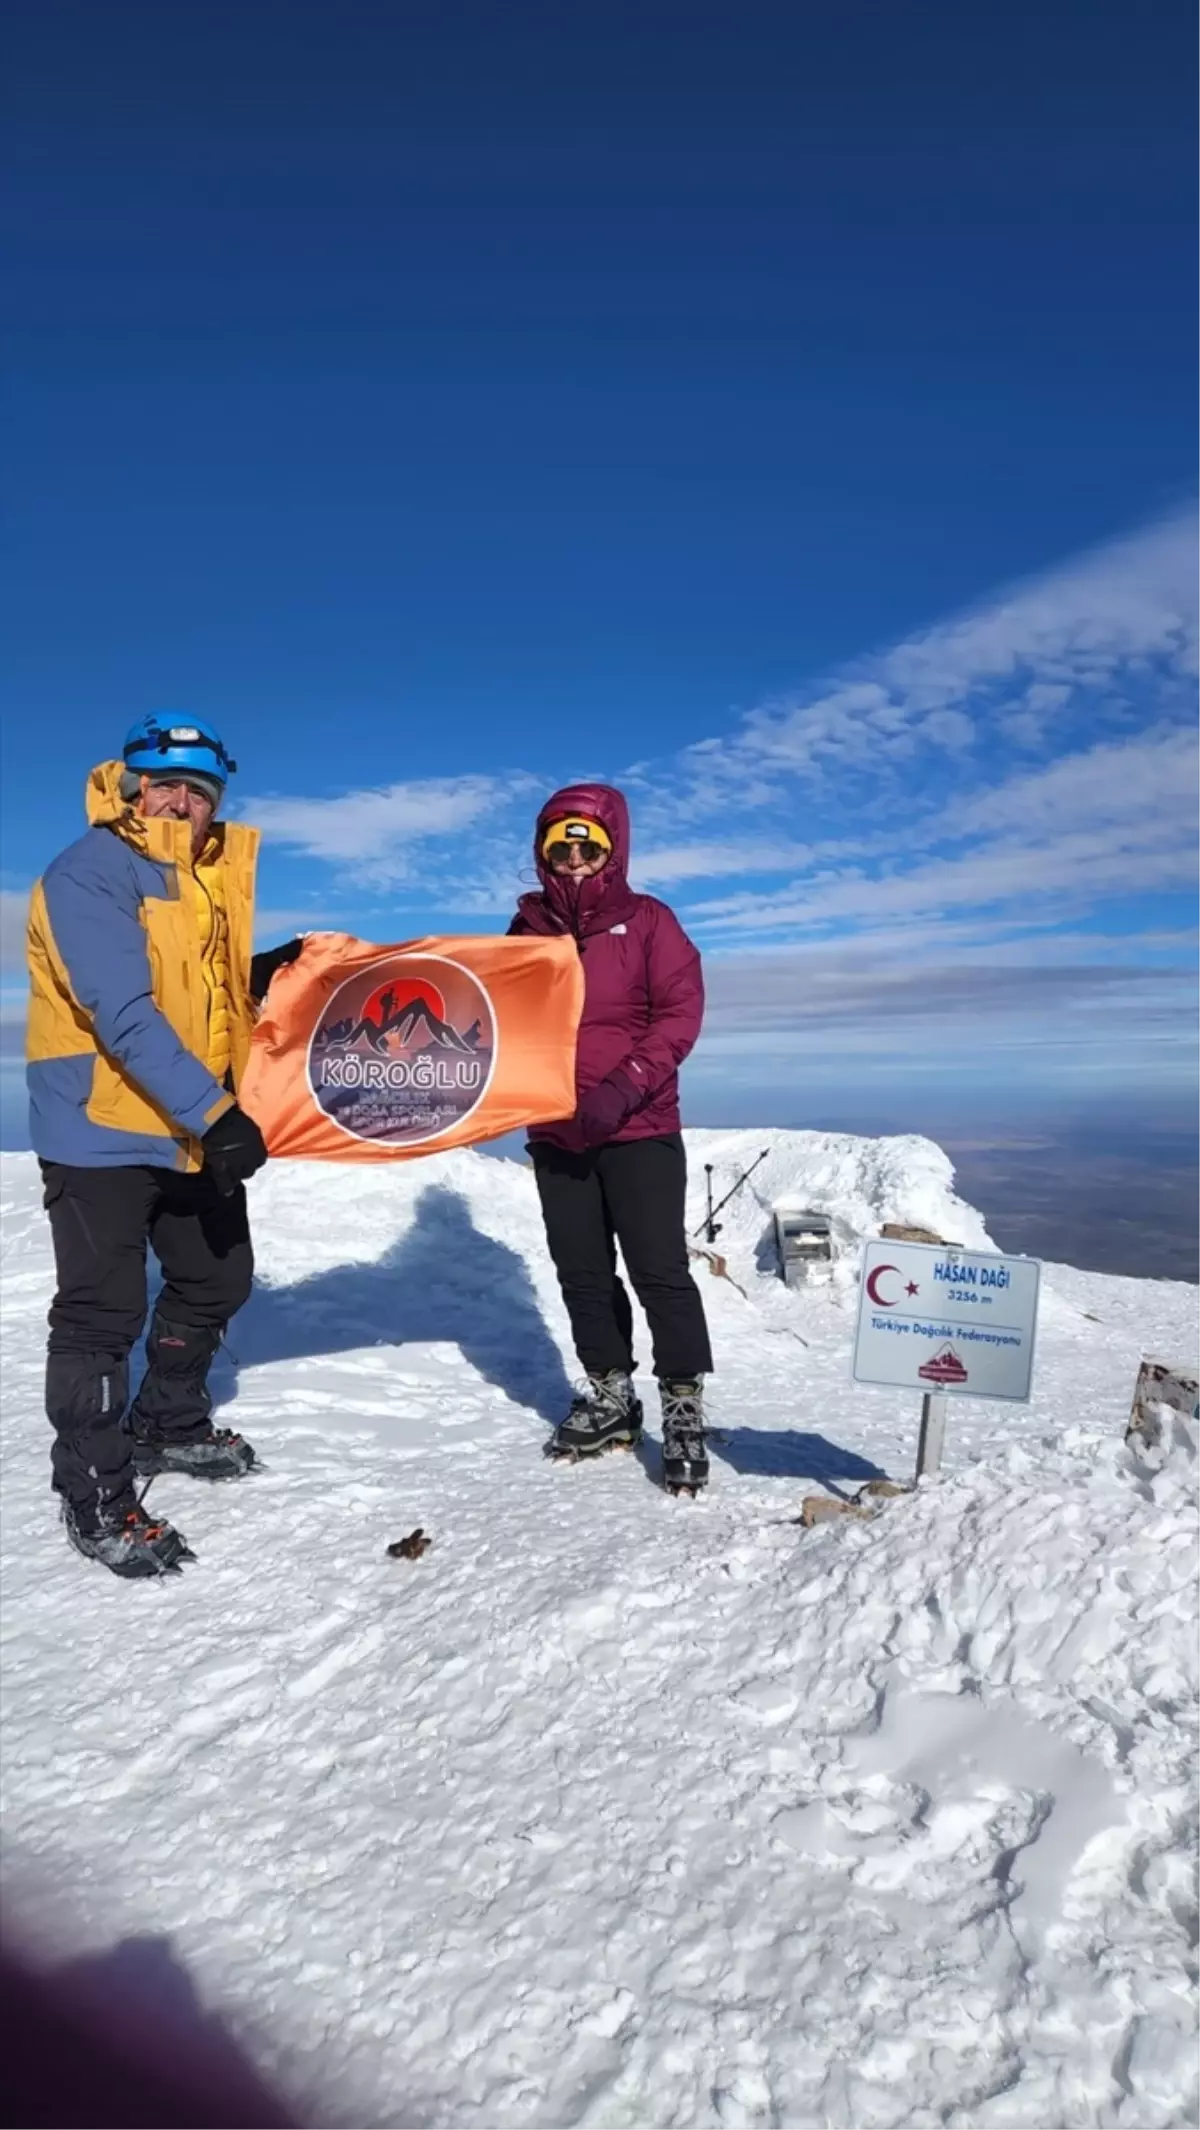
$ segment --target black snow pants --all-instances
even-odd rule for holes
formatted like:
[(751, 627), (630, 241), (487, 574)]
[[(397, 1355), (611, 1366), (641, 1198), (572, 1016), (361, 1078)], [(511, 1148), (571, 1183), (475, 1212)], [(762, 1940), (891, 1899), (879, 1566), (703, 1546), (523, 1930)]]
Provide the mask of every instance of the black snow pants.
[[(253, 1263), (244, 1188), (222, 1198), (208, 1173), (182, 1174), (151, 1166), (82, 1168), (41, 1162), (56, 1261), (57, 1289), (49, 1314), (46, 1404), (56, 1437), (52, 1449), (53, 1486), (79, 1511), (131, 1498), (134, 1482), (128, 1428), (145, 1437), (188, 1439), (206, 1434), (212, 1409), (206, 1379), (225, 1326), (250, 1293)], [(130, 1354), (147, 1318), (147, 1244), (159, 1260), (165, 1278), (147, 1338), (147, 1371), (126, 1424)]]
[(616, 1270), (616, 1244), (646, 1316), (652, 1338), (654, 1373), (663, 1380), (691, 1378), (712, 1371), (712, 1356), (702, 1302), (689, 1268), (685, 1228), (686, 1156), (681, 1135), (675, 1134), (573, 1153), (544, 1141), (530, 1142), (548, 1242), (567, 1308), (580, 1361), (588, 1374), (633, 1370), (633, 1330), (630, 1298)]

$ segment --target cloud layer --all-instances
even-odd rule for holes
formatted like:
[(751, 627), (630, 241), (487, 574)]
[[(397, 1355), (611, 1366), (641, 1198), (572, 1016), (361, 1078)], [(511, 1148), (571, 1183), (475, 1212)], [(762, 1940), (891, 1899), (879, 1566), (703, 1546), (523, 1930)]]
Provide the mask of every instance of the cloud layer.
[[(700, 739), (672, 757), (609, 770), (634, 802), (636, 883), (670, 898), (705, 949), (713, 1002), (704, 1057), (731, 1062), (790, 1029), (797, 1045), (840, 1034), (853, 1051), (918, 1049), (932, 1014), (951, 1052), (985, 1024), (993, 1051), (1048, 1052), (1068, 1030), (1079, 1060), (1164, 1047), (1186, 1060), (1191, 917), (1179, 910), (1196, 877), (1196, 516), (1183, 512), (913, 636), (814, 686), (762, 704), (727, 733)], [(404, 784), (322, 800), (271, 799), (247, 804), (272, 841), (328, 865), (347, 899), (393, 887), (407, 908), (473, 910), (494, 922), (509, 909), (527, 859), (528, 818), (539, 795), (579, 765), (560, 760), (494, 775)], [(486, 864), (464, 868), (462, 832), (487, 819)]]
[(23, 888), (19, 889), (0, 887), (0, 975), (7, 977), (24, 972), (26, 964), (25, 951), (25, 936), (29, 905), (29, 891)]
[[(628, 789), (635, 815), (635, 883), (670, 899), (705, 950), (712, 1006), (699, 1070), (748, 1072), (765, 1052), (921, 1057), (961, 1055), (985, 1035), (993, 1061), (1057, 1056), (1082, 1074), (1123, 1060), (1132, 1074), (1167, 1056), (1183, 1072), (1193, 1053), (1188, 1013), (1196, 852), (1196, 524), (1183, 512), (893, 645), (814, 685), (767, 701), (726, 732), (700, 738), (671, 757), (599, 770)], [(528, 881), (530, 820), (543, 793), (587, 766), (561, 756), (462, 776), (403, 781), (326, 796), (271, 794), (247, 798), (240, 809), (264, 829), (268, 894), (290, 930), (330, 923), (393, 939), (449, 921), (499, 925)], [(20, 964), (23, 895), (6, 888), (0, 908), (6, 969)]]

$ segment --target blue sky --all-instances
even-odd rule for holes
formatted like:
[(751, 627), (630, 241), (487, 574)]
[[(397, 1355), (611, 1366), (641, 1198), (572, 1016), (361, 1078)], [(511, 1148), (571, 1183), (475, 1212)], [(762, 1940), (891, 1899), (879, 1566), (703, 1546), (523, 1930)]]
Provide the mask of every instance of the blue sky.
[(231, 807), (264, 825), (263, 936), (328, 924), (380, 939), (502, 925), (528, 866), (528, 823), (544, 790), (567, 776), (606, 774), (631, 793), (640, 881), (673, 901), (705, 949), (712, 1007), (689, 1087), (696, 1121), (880, 1121), (1089, 1098), (1182, 1098), (1194, 1072), (1195, 415), (1192, 9), (1068, 0), (988, 11), (948, 5), (512, 7), (72, 5), (17, 9), (9, 159), (14, 215), (3, 814), (4, 1038), (19, 1039), (21, 910), (30, 879), (77, 828), (84, 774), (149, 707), (202, 711), (218, 720), (241, 764)]

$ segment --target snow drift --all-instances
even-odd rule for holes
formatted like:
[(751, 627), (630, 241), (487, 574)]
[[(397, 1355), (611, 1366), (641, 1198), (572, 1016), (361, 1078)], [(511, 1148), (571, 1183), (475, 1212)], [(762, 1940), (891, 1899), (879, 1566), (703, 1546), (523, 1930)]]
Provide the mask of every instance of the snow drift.
[[(717, 1354), (713, 1494), (703, 1506), (668, 1502), (654, 1484), (654, 1451), (580, 1471), (546, 1467), (539, 1451), (574, 1366), (527, 1169), (470, 1152), (385, 1171), (276, 1164), (252, 1188), (262, 1287), (231, 1331), (219, 1391), (270, 1469), (226, 1490), (155, 1482), (200, 1557), (184, 1579), (149, 1591), (115, 1584), (71, 1555), (52, 1519), (39, 1381), (51, 1262), (32, 1160), (4, 1159), (3, 1787), (6, 1891), (48, 1959), (84, 1954), (119, 1980), (130, 1961), (226, 2022), (315, 2122), (330, 2124), (1048, 2125), (1178, 2125), (1194, 2120), (1195, 1432), (1183, 1427), (1157, 1472), (1123, 1446), (1132, 1385), (1144, 1351), (1184, 1357), (1194, 1345), (1194, 1290), (1047, 1268), (1035, 1395), (1028, 1409), (954, 1404), (946, 1477), (861, 1523), (800, 1532), (801, 1496), (912, 1469), (914, 1401), (849, 1381), (855, 1240), (893, 1218), (980, 1246), (986, 1231), (929, 1142), (750, 1132), (691, 1134), (694, 1226), (703, 1214), (703, 1161), (721, 1188), (766, 1145), (760, 1174), (722, 1218), (734, 1284), (701, 1273)], [(840, 1244), (836, 1278), (791, 1293), (759, 1267), (772, 1204), (783, 1197), (830, 1213)], [(421, 1562), (389, 1561), (386, 1546), (420, 1522), (434, 1542)]]
[(930, 1140), (914, 1135), (877, 1139), (813, 1131), (712, 1131), (687, 1132), (691, 1186), (688, 1224), (695, 1230), (704, 1216), (704, 1166), (711, 1163), (714, 1201), (720, 1201), (765, 1149), (767, 1156), (721, 1213), (721, 1249), (745, 1269), (752, 1259), (760, 1267), (769, 1247), (773, 1209), (779, 1204), (829, 1215), (846, 1272), (853, 1278), (857, 1245), (890, 1221), (925, 1228), (942, 1239), (977, 1249), (993, 1248), (979, 1214), (955, 1195), (950, 1157)]

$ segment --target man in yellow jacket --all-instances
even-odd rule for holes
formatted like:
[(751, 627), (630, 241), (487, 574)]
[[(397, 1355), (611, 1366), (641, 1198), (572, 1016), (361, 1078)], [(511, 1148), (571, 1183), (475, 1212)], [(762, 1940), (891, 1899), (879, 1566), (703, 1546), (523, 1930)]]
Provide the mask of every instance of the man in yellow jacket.
[[(299, 951), (299, 941), (251, 962), (257, 830), (215, 819), (233, 763), (211, 724), (151, 716), (132, 728), (121, 760), (101, 764), (87, 781), (88, 831), (53, 861), (33, 893), (28, 940), (31, 993), (27, 1046), (32, 1142), (41, 1162), (59, 1281), (50, 1314), (46, 1407), (55, 1432), (51, 1466), (69, 1537), (79, 1551), (124, 1576), (161, 1575), (191, 1556), (181, 1535), (137, 1502), (135, 1481), (167, 1471), (220, 1480), (251, 1470), (255, 1453), (241, 1437), (212, 1425), (208, 1374), (225, 1326), (250, 1293), (253, 1264), (244, 1183), (268, 1158), (259, 1129), (235, 1101), (255, 1019), (255, 1005), (275, 967)], [(128, 1414), (128, 1357), (147, 1316), (147, 1244), (165, 1275), (148, 1334), (146, 1376)]]

